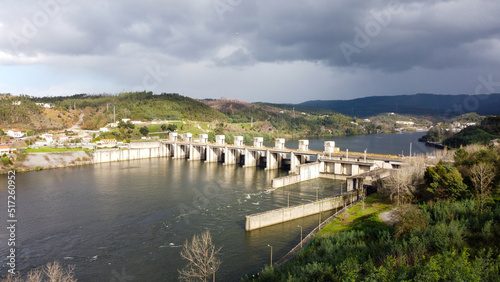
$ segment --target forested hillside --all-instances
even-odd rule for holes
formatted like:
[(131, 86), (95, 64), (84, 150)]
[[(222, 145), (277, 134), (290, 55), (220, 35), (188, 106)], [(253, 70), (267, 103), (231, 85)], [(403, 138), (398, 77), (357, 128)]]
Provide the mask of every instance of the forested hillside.
[(223, 121), (227, 120), (227, 116), (215, 110), (196, 100), (176, 94), (167, 94), (155, 95), (151, 92), (139, 92), (137, 93), (124, 93), (117, 95), (88, 95), (82, 94), (69, 97), (53, 97), (36, 99), (41, 101), (53, 103), (58, 106), (65, 108), (69, 108), (76, 107), (85, 111), (84, 122), (84, 128), (89, 129), (95, 129), (106, 125), (114, 120), (114, 113), (116, 113), (116, 121), (126, 117), (133, 120), (148, 121), (157, 119), (166, 120), (174, 120), (187, 119), (201, 121)]
[[(176, 94), (164, 94), (156, 95), (151, 92), (135, 92), (116, 95), (91, 95), (81, 94), (68, 97), (55, 97), (31, 98), (32, 102), (52, 103), (57, 109), (83, 111), (83, 129), (97, 129), (124, 118), (141, 121), (165, 120), (192, 121), (211, 123), (210, 127), (219, 134), (234, 132), (252, 132), (276, 136), (334, 136), (351, 135), (376, 132), (374, 125), (351, 117), (328, 110), (302, 107), (297, 107), (297, 110), (277, 107), (267, 104), (257, 103), (253, 104), (235, 100), (223, 99), (219, 100), (209, 99), (199, 101), (194, 99)], [(238, 124), (242, 126), (232, 126)]]
[(412, 95), (378, 96), (361, 98), (349, 100), (321, 100), (309, 101), (299, 104), (305, 106), (329, 109), (341, 113), (353, 116), (362, 117), (367, 117), (376, 115), (382, 113), (392, 112), (400, 114), (407, 114), (425, 116), (443, 116), (446, 118), (451, 118), (469, 112), (475, 112), (481, 115), (495, 115), (500, 114), (500, 94), (480, 95), (473, 96), (465, 95), (447, 95), (425, 94), (416, 94)]
[(492, 140), (500, 138), (500, 116), (493, 117), (489, 116), (484, 119), (479, 126), (471, 126), (464, 129), (451, 137), (444, 140), (443, 144), (450, 147), (456, 148), (467, 145), (474, 144), (479, 144), (484, 145), (488, 144)]
[(63, 129), (71, 126), (79, 119), (79, 113), (71, 110), (69, 112), (65, 109), (59, 108), (45, 108), (42, 106), (34, 104), (36, 102), (26, 96), (18, 96), (2, 95), (0, 98), (0, 128), (9, 129), (13, 128), (25, 131), (42, 132), (48, 130)]

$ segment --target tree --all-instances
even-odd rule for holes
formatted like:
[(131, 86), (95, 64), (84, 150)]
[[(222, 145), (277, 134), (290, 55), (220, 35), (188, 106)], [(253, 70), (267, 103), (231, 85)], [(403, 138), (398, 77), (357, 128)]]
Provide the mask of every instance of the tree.
[(440, 198), (459, 199), (464, 197), (467, 190), (467, 186), (463, 183), (463, 179), (460, 173), (457, 168), (450, 165), (444, 165), (442, 161), (439, 161), (438, 165), (434, 167), (428, 167), (426, 171), (424, 176), (429, 192), (433, 193), (435, 197)]
[(422, 172), (422, 168), (416, 164), (412, 166), (406, 166), (396, 170), (391, 171), (390, 176), (383, 181), (387, 184), (383, 186), (386, 187), (391, 199), (396, 195), (397, 197), (397, 203), (398, 207), (402, 203), (401, 198), (407, 197), (411, 199), (416, 191), (414, 183), (418, 183), (420, 181)]
[(223, 135), (225, 133), (226, 129), (227, 126), (222, 122), (218, 122), (220, 123), (217, 123), (215, 130), (214, 128), (214, 133), (217, 135)]
[(166, 131), (167, 130), (167, 126), (164, 124), (161, 125), (161, 130), (164, 131)]
[(133, 132), (133, 130), (135, 127), (135, 126), (130, 120), (126, 122), (126, 123), (122, 121), (119, 122), (118, 125), (119, 130), (122, 135), (123, 139), (130, 138), (130, 136)]
[(67, 282), (74, 282), (78, 280), (74, 276), (74, 267), (72, 264), (65, 269), (57, 262), (48, 262), (44, 267), (30, 270), (25, 277), (25, 279), (19, 276), (13, 276), (9, 274), (4, 281), (8, 282), (21, 281), (37, 282), (42, 281)]
[(145, 126), (144, 126), (140, 128), (139, 131), (143, 136), (147, 136), (149, 133), (149, 129)]
[(209, 230), (207, 230), (200, 235), (194, 235), (190, 243), (187, 239), (181, 252), (181, 257), (187, 260), (188, 264), (181, 270), (179, 270), (180, 280), (189, 281), (208, 281), (208, 278), (212, 275), (219, 269), (221, 262), (217, 256), (221, 249), (222, 248), (216, 248), (212, 241), (212, 239)]
[(482, 212), (484, 203), (491, 191), (491, 185), (495, 176), (495, 174), (491, 165), (487, 163), (481, 162), (481, 163), (473, 165), (470, 170), (471, 174), (471, 182), (473, 183), (478, 201), (479, 201), (480, 209)]
[(177, 129), (177, 125), (175, 124), (169, 124), (167, 127), (168, 131), (175, 131)]

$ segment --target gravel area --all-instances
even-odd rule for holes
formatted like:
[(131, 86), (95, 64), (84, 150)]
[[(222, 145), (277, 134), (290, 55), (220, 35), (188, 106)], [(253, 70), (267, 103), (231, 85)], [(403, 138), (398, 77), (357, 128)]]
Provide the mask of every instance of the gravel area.
[(379, 218), (387, 224), (392, 226), (393, 225), (396, 223), (395, 214), (396, 209), (392, 209), (394, 210), (387, 211), (379, 214)]

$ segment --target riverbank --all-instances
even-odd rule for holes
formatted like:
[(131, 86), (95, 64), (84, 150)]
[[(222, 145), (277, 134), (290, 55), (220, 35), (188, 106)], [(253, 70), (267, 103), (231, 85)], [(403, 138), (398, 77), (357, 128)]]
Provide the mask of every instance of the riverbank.
[[(360, 231), (374, 229), (388, 230), (390, 228), (387, 222), (384, 222), (379, 215), (393, 209), (393, 205), (380, 194), (372, 194), (364, 199), (364, 201), (359, 201), (337, 212), (322, 223), (309, 234), (286, 255), (271, 267), (267, 265), (254, 279), (246, 278), (247, 281), (280, 281), (283, 273), (289, 273), (298, 268), (303, 264), (302, 260), (310, 254), (317, 252), (317, 249), (322, 248), (321, 242), (335, 236), (343, 231), (356, 230)], [(326, 270), (320, 267), (317, 271), (322, 272)], [(309, 273), (303, 273), (307, 276)]]

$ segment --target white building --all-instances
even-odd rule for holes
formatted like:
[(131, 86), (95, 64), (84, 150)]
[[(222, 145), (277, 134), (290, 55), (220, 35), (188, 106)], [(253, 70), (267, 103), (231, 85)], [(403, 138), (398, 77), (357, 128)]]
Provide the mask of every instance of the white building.
[(58, 142), (61, 143), (66, 143), (70, 141), (70, 137), (63, 135), (59, 135), (58, 138)]
[(53, 135), (51, 134), (44, 134), (40, 136), (41, 138), (46, 139), (44, 140), (48, 143), (52, 143), (54, 141), (53, 139)]
[(5, 146), (3, 145), (1, 146), (0, 147), (0, 155), (11, 153), (12, 152), (17, 150), (14, 148), (10, 149), (12, 148), (9, 148), (9, 146)]
[(24, 132), (23, 134), (20, 130), (15, 129), (11, 129), (6, 132), (6, 136), (7, 135), (14, 138), (19, 138), (24, 136)]
[(408, 125), (414, 125), (414, 122), (408, 121), (396, 121), (397, 124)]
[(84, 143), (90, 143), (92, 141), (92, 137), (88, 135), (85, 136), (81, 138), (83, 144)]
[(35, 103), (36, 105), (46, 108), (52, 108), (52, 106), (48, 103)]

